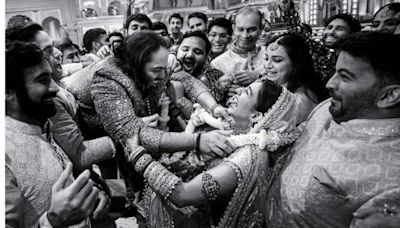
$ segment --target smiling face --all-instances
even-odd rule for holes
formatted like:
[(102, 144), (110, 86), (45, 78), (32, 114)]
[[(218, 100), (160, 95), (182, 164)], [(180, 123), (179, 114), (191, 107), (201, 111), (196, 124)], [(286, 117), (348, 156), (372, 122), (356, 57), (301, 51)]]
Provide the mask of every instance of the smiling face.
[(228, 100), (227, 104), (228, 108), (228, 112), (234, 119), (236, 123), (246, 123), (243, 125), (248, 125), (250, 122), (250, 118), (257, 112), (256, 109), (257, 102), (259, 93), (262, 87), (262, 82), (257, 81), (251, 84), (247, 87), (238, 89), (237, 91), (238, 93)]
[(369, 63), (362, 59), (354, 57), (347, 53), (342, 51), (338, 57), (336, 65), (336, 72), (326, 85), (332, 97), (331, 105), (329, 109), (335, 121), (338, 122), (347, 121), (353, 119), (362, 119), (376, 110), (376, 105), (377, 95), (379, 91), (379, 87), (374, 70)]
[(39, 31), (34, 37), (34, 41), (39, 47), (43, 52), (45, 58), (48, 62), (50, 65), (52, 69), (52, 74), (54, 79), (59, 81), (62, 77), (62, 70), (61, 63), (55, 59), (54, 52), (55, 49), (53, 45), (53, 41), (47, 33), (43, 31)]
[(150, 61), (146, 63), (143, 69), (145, 77), (144, 77), (146, 88), (150, 88), (157, 85), (159, 83), (163, 81), (166, 75), (166, 71), (168, 62), (168, 51), (166, 48), (162, 47), (156, 51), (151, 54), (151, 56)]
[(183, 25), (182, 24), (181, 20), (178, 18), (171, 18), (169, 25), (170, 27), (171, 33), (175, 34), (179, 34), (181, 30)]
[(56, 113), (55, 104), (53, 100), (59, 90), (55, 83), (52, 79), (52, 70), (47, 60), (43, 59), (41, 63), (23, 70), (24, 80), (24, 84), (23, 89), (17, 92), (18, 100), (23, 111), (27, 115), (34, 119), (39, 120), (44, 120), (52, 116)]
[(209, 33), (208, 34), (208, 38), (212, 46), (211, 51), (216, 54), (219, 54), (225, 51), (226, 47), (228, 44), (230, 39), (228, 34), (227, 29), (217, 25), (216, 25), (211, 28)]
[(206, 58), (206, 43), (201, 37), (192, 36), (184, 39), (180, 45), (177, 52), (177, 58), (181, 63), (184, 70), (194, 76), (197, 76), (201, 72), (205, 62)]
[(400, 23), (400, 22), (398, 22), (395, 16), (396, 12), (387, 8), (383, 8), (374, 18), (372, 24), (372, 30), (375, 31), (385, 32), (390, 33), (394, 33), (396, 29), (397, 24)]
[(338, 40), (340, 38), (350, 33), (350, 28), (346, 22), (345, 20), (337, 18), (337, 19), (332, 20), (326, 27), (323, 34), (323, 38), (322, 38), (325, 45), (326, 46), (330, 48), (334, 47), (334, 45)]
[(253, 48), (257, 41), (260, 34), (260, 17), (254, 14), (238, 14), (235, 20), (234, 36), (235, 35), (237, 41), (237, 45), (241, 48), (247, 51), (248, 51), (252, 48)]
[(272, 29), (270, 24), (269, 23), (265, 23), (265, 25), (261, 32), (260, 36), (259, 37), (259, 41), (260, 45), (264, 45), (265, 46), (268, 42), (272, 35)]
[(287, 53), (286, 49), (282, 46), (277, 44), (277, 41), (268, 45), (265, 56), (264, 66), (266, 73), (268, 79), (280, 85), (283, 85), (287, 83), (293, 71), (293, 64)]
[(201, 19), (196, 17), (193, 17), (189, 19), (188, 24), (191, 32), (192, 31), (200, 31), (204, 33), (206, 33), (207, 27), (205, 22)]

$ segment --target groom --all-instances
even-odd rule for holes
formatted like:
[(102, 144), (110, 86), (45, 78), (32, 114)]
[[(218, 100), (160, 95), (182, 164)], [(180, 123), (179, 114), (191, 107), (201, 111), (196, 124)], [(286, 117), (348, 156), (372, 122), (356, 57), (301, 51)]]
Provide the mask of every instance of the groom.
[[(366, 224), (385, 222), (375, 227), (383, 227), (389, 219), (399, 222), (400, 201), (400, 68), (397, 62), (400, 58), (400, 37), (390, 34), (370, 32), (353, 34), (340, 41), (336, 66), (336, 72), (326, 85), (332, 97), (315, 108), (308, 118), (303, 135), (292, 147), (283, 170), (279, 173), (269, 191), (266, 221), (268, 227), (366, 227)], [(363, 213), (370, 210), (374, 213)]]

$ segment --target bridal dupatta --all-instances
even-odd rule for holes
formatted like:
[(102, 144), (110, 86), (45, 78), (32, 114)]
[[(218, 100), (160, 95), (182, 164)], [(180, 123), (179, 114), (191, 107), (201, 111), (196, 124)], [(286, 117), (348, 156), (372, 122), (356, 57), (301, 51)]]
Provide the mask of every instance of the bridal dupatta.
[[(296, 119), (295, 112), (296, 114), (295, 96), (283, 87), (283, 91), (276, 102), (257, 124), (252, 128), (248, 134), (232, 136), (228, 139), (236, 148), (232, 154), (223, 160), (214, 160), (206, 167), (211, 167), (223, 163), (233, 169), (237, 176), (238, 184), (222, 216), (218, 223), (217, 227), (264, 227), (265, 211), (270, 168), (269, 167), (269, 154), (258, 146), (260, 138), (258, 133), (263, 129), (275, 128), (282, 125), (281, 123), (297, 122), (290, 120)], [(148, 186), (145, 191), (144, 198), (142, 202), (146, 212), (146, 218), (150, 227), (188, 227), (192, 228), (199, 227), (213, 227), (211, 217), (214, 208), (210, 206), (206, 203), (197, 207), (192, 206), (181, 208), (176, 207), (174, 204), (158, 195)], [(268, 142), (266, 147), (268, 151), (275, 150), (280, 146), (289, 144), (294, 141), (294, 137), (280, 137), (284, 135), (292, 135), (292, 132), (279, 134), (276, 130), (274, 134), (268, 134), (268, 136), (277, 136), (265, 139)], [(285, 129), (289, 129), (286, 125)]]

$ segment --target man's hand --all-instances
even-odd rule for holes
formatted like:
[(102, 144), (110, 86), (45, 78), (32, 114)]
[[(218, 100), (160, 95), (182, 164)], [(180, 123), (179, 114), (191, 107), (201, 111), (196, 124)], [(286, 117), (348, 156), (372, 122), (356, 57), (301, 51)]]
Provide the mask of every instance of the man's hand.
[(230, 117), (228, 113), (227, 108), (226, 108), (222, 106), (217, 106), (213, 111), (212, 115), (215, 117), (222, 117), (224, 119), (228, 120)]
[(108, 45), (104, 45), (101, 47), (100, 48), (96, 54), (99, 57), (103, 59), (104, 58), (110, 55), (111, 55), (111, 50), (109, 46)]
[(99, 202), (96, 208), (93, 213), (93, 218), (96, 219), (101, 219), (106, 218), (107, 214), (108, 215), (110, 203), (111, 203), (111, 200), (105, 192), (101, 190), (99, 190), (99, 198), (98, 196), (99, 201), (97, 202)]
[(176, 55), (172, 54), (170, 54), (169, 53), (168, 58), (167, 72), (169, 75), (171, 74), (179, 71), (182, 70), (182, 67), (180, 63), (177, 59)]
[(200, 139), (200, 144), (199, 148), (201, 152), (208, 156), (213, 157), (225, 157), (229, 155), (233, 150), (233, 147), (228, 143), (227, 138), (234, 132), (232, 131), (231, 131), (214, 130), (206, 133), (202, 133)]
[(236, 84), (232, 84), (228, 90), (227, 97), (229, 98), (237, 94), (237, 89), (241, 88), (240, 86)]
[(257, 77), (258, 77), (258, 73), (257, 72), (253, 72), (245, 71), (241, 70), (243, 71), (239, 71), (234, 74), (237, 81), (241, 86), (247, 86), (253, 82), (256, 81)]
[(90, 173), (87, 169), (80, 174), (76, 180), (69, 186), (65, 186), (72, 173), (72, 163), (68, 163), (66, 168), (55, 183), (52, 188), (51, 204), (48, 213), (48, 219), (51, 225), (56, 226), (66, 226), (75, 224), (80, 222), (89, 216), (93, 210), (98, 197), (99, 190), (93, 186), (93, 182), (89, 179)]
[(159, 114), (154, 114), (154, 115), (143, 117), (141, 118), (145, 124), (146, 126), (153, 127), (157, 127), (159, 116)]
[[(392, 216), (388, 215), (385, 215), (381, 210), (384, 208), (380, 208), (376, 206), (375, 207), (371, 207), (360, 210), (353, 214), (355, 218), (353, 223), (351, 227), (354, 228), (395, 228), (399, 227), (400, 223), (400, 214), (398, 213)], [(393, 211), (397, 211), (398, 209), (394, 207)]]

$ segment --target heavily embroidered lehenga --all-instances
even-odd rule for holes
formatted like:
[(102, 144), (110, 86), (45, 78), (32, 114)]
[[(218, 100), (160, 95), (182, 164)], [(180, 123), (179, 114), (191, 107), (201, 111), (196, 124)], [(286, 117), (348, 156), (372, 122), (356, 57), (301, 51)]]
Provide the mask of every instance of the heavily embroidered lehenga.
[(175, 185), (179, 183), (180, 178), (186, 182), (203, 170), (192, 170), (192, 172), (181, 172), (185, 168), (196, 167), (206, 170), (223, 163), (228, 166), (236, 173), (237, 181), (237, 186), (231, 197), (218, 197), (216, 201), (208, 201), (200, 205), (178, 208), (168, 198), (169, 193), (173, 191), (174, 187), (165, 195), (165, 185), (158, 185), (162, 178), (155, 184), (150, 180), (160, 178), (161, 169), (154, 173), (143, 173), (147, 181), (147, 185), (142, 203), (145, 209), (148, 225), (150, 227), (208, 227), (212, 226), (221, 227), (264, 227), (267, 187), (269, 180), (269, 154), (258, 146), (260, 140), (266, 141), (266, 151), (275, 151), (290, 144), (301, 134), (295, 126), (286, 132), (268, 131), (264, 134), (259, 133), (261, 129), (266, 129), (282, 121), (289, 126), (297, 121), (286, 121), (295, 119), (296, 108), (295, 96), (285, 89), (277, 101), (257, 124), (247, 134), (231, 136), (228, 140), (236, 148), (234, 152), (226, 158), (218, 160), (212, 160), (203, 164), (201, 158), (194, 152), (180, 152), (175, 161), (180, 162), (184, 160), (189, 162), (176, 170), (171, 158), (164, 160), (162, 156), (158, 161), (177, 176)]

